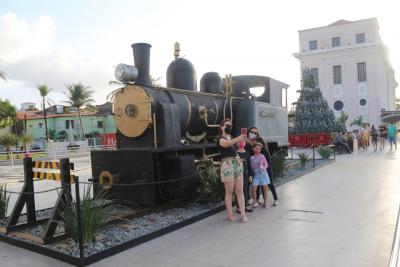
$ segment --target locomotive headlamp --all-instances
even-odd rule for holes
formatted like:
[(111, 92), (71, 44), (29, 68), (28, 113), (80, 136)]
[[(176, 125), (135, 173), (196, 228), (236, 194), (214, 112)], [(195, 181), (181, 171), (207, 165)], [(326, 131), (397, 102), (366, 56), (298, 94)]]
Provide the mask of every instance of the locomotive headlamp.
[(138, 70), (135, 66), (123, 64), (120, 64), (116, 67), (115, 72), (115, 78), (119, 81), (125, 83), (131, 82), (135, 82), (138, 76)]

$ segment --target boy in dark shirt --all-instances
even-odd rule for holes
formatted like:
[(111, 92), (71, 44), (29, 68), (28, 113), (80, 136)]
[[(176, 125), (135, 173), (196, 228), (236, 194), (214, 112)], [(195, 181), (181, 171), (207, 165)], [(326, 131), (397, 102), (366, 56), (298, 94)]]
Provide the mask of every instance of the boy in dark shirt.
[[(251, 162), (250, 158), (251, 156), (249, 152), (245, 150), (245, 145), (247, 144), (243, 141), (238, 142), (238, 148), (237, 152), (240, 158), (242, 159), (243, 163), (243, 190), (244, 194), (246, 211), (248, 212), (252, 212), (252, 208), (251, 205), (248, 205), (248, 201), (250, 198), (249, 188), (252, 181), (253, 172), (252, 171)], [(237, 208), (237, 212), (239, 212), (239, 208)]]

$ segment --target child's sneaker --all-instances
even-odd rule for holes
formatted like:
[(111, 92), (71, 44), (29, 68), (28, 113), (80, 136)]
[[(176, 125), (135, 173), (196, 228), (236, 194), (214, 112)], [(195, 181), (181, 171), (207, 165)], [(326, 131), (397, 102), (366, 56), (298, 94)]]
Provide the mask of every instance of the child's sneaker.
[(253, 208), (257, 208), (258, 207), (258, 203), (256, 201), (253, 205)]
[(251, 205), (255, 202), (254, 201), (251, 197), (251, 199), (249, 199), (248, 204)]
[(259, 204), (263, 204), (264, 200), (263, 195), (260, 195), (258, 201)]
[(276, 200), (273, 202), (273, 206), (277, 206), (278, 204), (278, 200)]
[(246, 212), (253, 212), (252, 205), (248, 204), (245, 209)]

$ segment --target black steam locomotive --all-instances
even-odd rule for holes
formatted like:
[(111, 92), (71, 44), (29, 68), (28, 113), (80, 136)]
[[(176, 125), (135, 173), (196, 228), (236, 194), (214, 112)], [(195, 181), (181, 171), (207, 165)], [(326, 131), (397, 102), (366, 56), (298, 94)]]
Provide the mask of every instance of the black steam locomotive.
[[(153, 85), (149, 75), (150, 53), (151, 44), (136, 43), (132, 44), (135, 66), (121, 64), (117, 66), (115, 74), (117, 79), (125, 84), (116, 92), (113, 108), (117, 129), (117, 150), (91, 151), (92, 170), (94, 181), (98, 182), (116, 198), (135, 202), (144, 205), (153, 205), (185, 192), (194, 185), (195, 179), (178, 179), (184, 177), (196, 177), (195, 160), (205, 155), (217, 152), (216, 140), (219, 124), (225, 118), (232, 118), (234, 135), (238, 135), (241, 128), (256, 126), (261, 134), (268, 142), (271, 150), (287, 145), (287, 110), (282, 105), (282, 90), (287, 89), (288, 85), (268, 77), (251, 75), (227, 77), (223, 79), (215, 72), (205, 73), (200, 82), (200, 91), (197, 91), (196, 71), (188, 60), (179, 57), (179, 46), (175, 45), (175, 59), (169, 66), (167, 72), (167, 88)], [(262, 94), (257, 97), (253, 94), (253, 89), (261, 90)], [(117, 184), (130, 184), (133, 186), (117, 186)], [(169, 180), (177, 180), (177, 182), (165, 182)]]

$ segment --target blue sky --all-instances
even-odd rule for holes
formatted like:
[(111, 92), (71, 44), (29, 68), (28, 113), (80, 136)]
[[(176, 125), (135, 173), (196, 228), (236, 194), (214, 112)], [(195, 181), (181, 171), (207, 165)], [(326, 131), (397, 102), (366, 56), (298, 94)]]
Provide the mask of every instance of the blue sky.
[(61, 102), (64, 97), (61, 93), (67, 84), (81, 82), (90, 87), (96, 92), (94, 98), (98, 104), (106, 102), (106, 95), (114, 88), (108, 85), (108, 81), (113, 80), (114, 67), (119, 63), (133, 64), (132, 53), (130, 45), (135, 42), (148, 42), (152, 44), (150, 74), (164, 80), (167, 66), (173, 59), (173, 45), (177, 40), (181, 45), (181, 53), (195, 65), (198, 81), (204, 72), (216, 71), (222, 76), (229, 73), (234, 75), (247, 74), (256, 74), (269, 76), (289, 84), (289, 103), (295, 101), (300, 82), (299, 62), (291, 55), (298, 51), (298, 30), (327, 25), (339, 19), (354, 20), (377, 17), (380, 25), (383, 40), (389, 47), (392, 64), (400, 81), (400, 22), (394, 1), (352, 1), (336, 0), (328, 7), (325, 1), (261, 1), (256, 0), (240, 1), (177, 1), (163, 1), (159, 0), (133, 1), (124, 0), (107, 1), (103, 0), (71, 1), (44, 1), (0, 0), (0, 69), (7, 73), (8, 83), (0, 82), (0, 97), (9, 99), (18, 106), (22, 102), (30, 101), (39, 103), (40, 98), (36, 88), (38, 83), (47, 83), (53, 90), (49, 96), (56, 102)]

